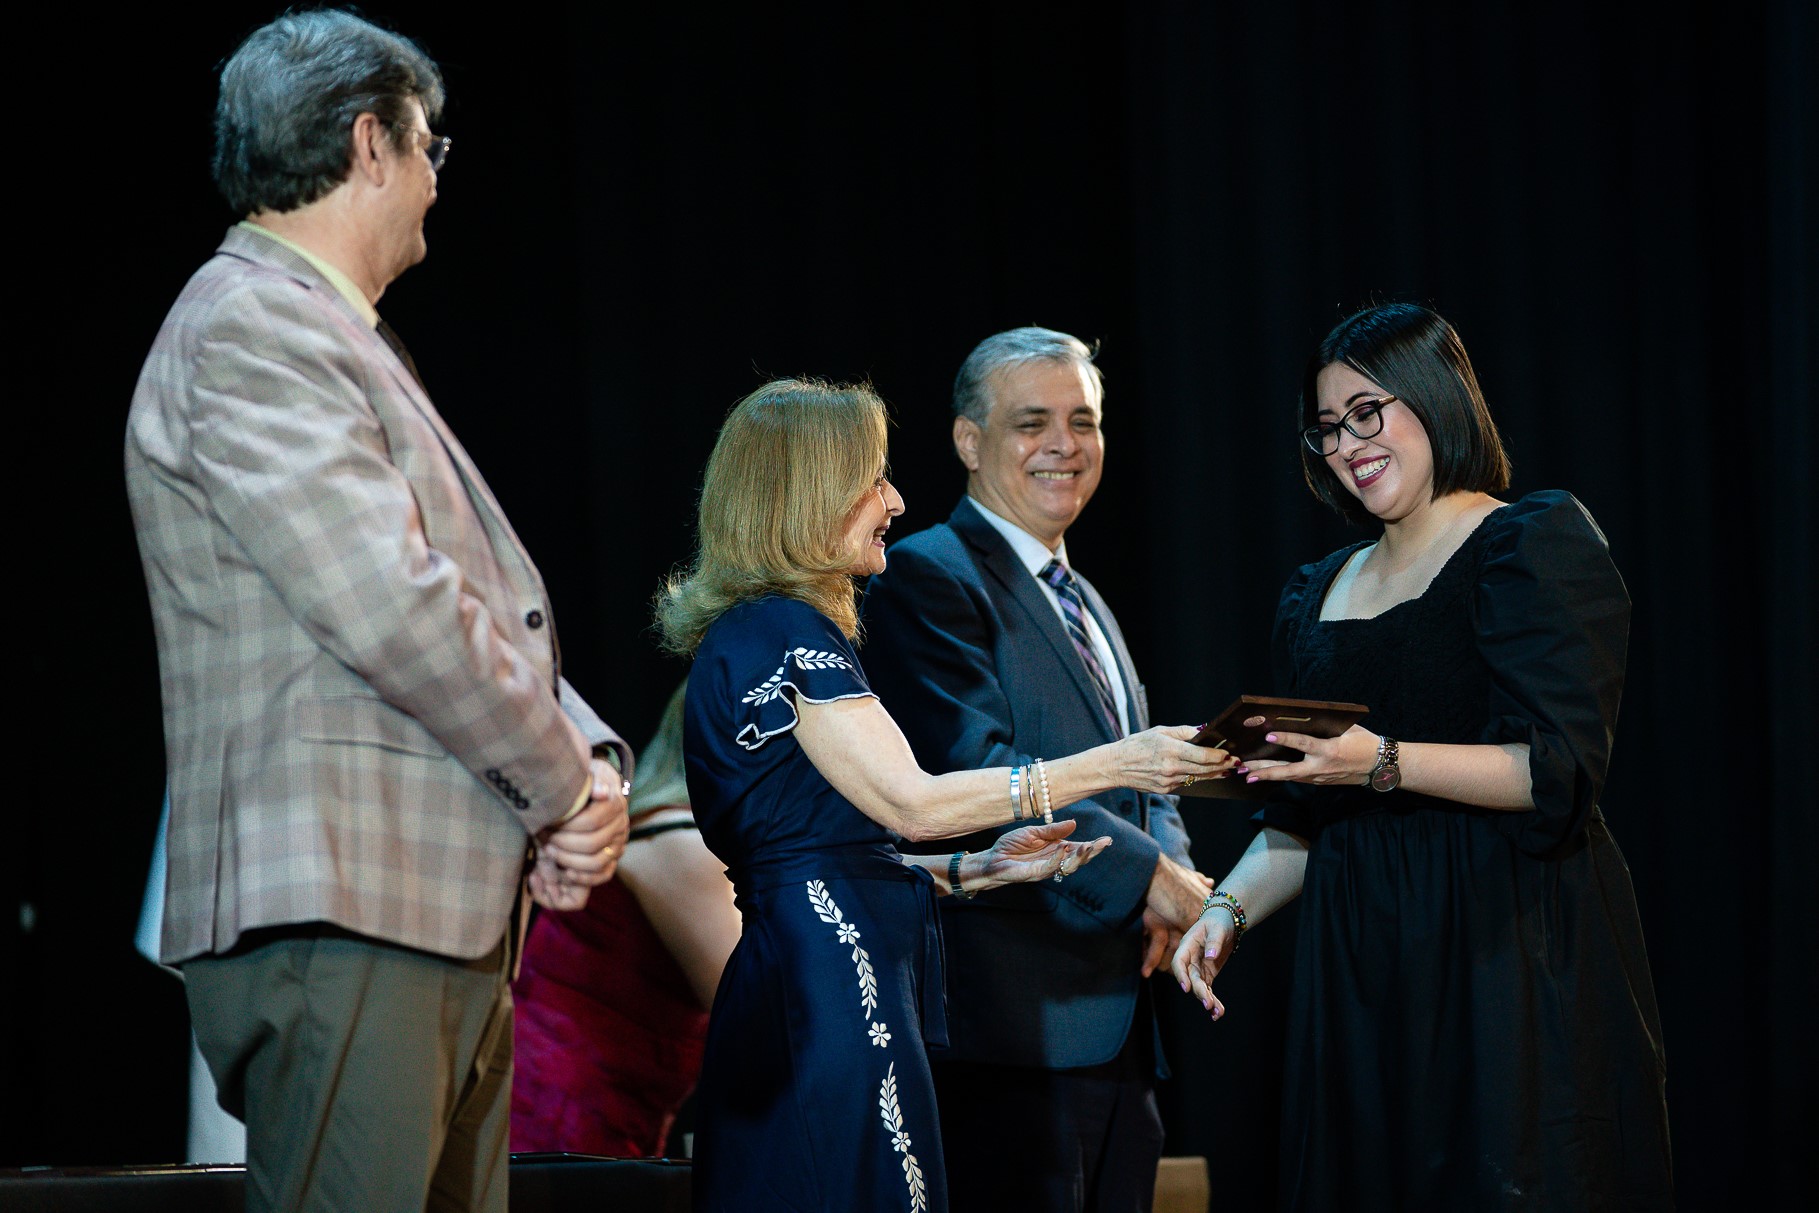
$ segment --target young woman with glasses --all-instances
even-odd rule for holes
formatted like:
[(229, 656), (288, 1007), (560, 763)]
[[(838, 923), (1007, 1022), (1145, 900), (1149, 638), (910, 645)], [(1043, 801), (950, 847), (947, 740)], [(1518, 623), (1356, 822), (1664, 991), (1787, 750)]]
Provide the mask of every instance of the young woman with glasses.
[(1598, 811), (1623, 682), (1630, 602), (1597, 524), (1570, 493), (1543, 490), (1506, 504), (1489, 495), (1508, 487), (1510, 466), (1457, 332), (1429, 309), (1391, 304), (1354, 314), (1327, 335), (1307, 368), (1301, 398), (1303, 474), (1316, 497), (1381, 534), (1300, 569), (1283, 591), (1273, 639), (1279, 694), (1369, 704), (1366, 721), (1330, 741), (1283, 732), (1269, 737), (1305, 754), (1296, 763), (1250, 762), (1239, 776), (1280, 792), (1258, 816), (1263, 828), (1174, 956), (1175, 977), (1218, 1019), (1224, 1009), (1210, 988), (1246, 928), (1302, 895), (1286, 1063), (1280, 1194), (1284, 1209), (1667, 1209), (1672, 1203), (1660, 1024), (1627, 868)]

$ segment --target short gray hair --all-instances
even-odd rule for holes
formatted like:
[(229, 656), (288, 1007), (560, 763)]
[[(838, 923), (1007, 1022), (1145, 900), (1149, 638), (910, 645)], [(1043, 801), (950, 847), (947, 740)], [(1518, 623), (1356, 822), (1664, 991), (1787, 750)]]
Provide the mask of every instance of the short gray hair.
[(212, 168), (218, 189), (235, 214), (291, 211), (322, 198), (346, 179), (351, 168), (349, 135), (359, 114), (370, 111), (388, 126), (394, 147), (406, 146), (397, 129), (407, 121), (409, 99), (419, 100), (431, 122), (439, 117), (444, 98), (441, 76), (433, 60), (412, 41), (341, 10), (288, 12), (252, 33), (223, 65), (215, 119), (216, 141)]
[(991, 377), (1008, 368), (1036, 361), (1079, 364), (1086, 369), (1100, 400), (1104, 393), (1102, 375), (1094, 360), (1097, 351), (1072, 335), (1041, 327), (1027, 326), (998, 333), (980, 342), (964, 360), (956, 377), (953, 394), (953, 414), (984, 426), (992, 403)]

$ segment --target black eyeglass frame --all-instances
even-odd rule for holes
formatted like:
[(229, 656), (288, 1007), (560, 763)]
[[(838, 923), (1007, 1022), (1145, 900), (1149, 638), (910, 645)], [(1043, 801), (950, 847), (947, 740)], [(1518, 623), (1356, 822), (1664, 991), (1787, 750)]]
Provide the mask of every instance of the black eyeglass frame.
[[(1361, 439), (1369, 439), (1381, 433), (1384, 423), (1382, 417), (1383, 408), (1399, 399), (1396, 395), (1388, 395), (1381, 398), (1361, 401), (1349, 409), (1336, 422), (1318, 423), (1302, 430), (1301, 435), (1304, 444), (1316, 455), (1324, 458), (1338, 451), (1337, 435), (1341, 427), (1355, 437)], [(1367, 432), (1363, 432), (1351, 422), (1353, 417), (1361, 409), (1374, 408), (1375, 412), (1371, 414), (1377, 424)], [(1332, 450), (1322, 449), (1328, 438), (1335, 439)]]

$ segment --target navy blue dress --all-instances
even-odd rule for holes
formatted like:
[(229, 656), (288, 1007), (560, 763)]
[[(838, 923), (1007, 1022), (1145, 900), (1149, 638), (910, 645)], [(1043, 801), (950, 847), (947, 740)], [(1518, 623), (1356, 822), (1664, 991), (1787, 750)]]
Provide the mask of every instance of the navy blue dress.
[(1405, 791), (1295, 786), (1259, 819), (1309, 840), (1289, 1022), (1281, 1154), (1281, 1201), (1286, 1210), (1658, 1210), (1672, 1207), (1660, 1021), (1627, 867), (1598, 810), (1622, 688), (1630, 603), (1600, 530), (1569, 493), (1539, 492), (1490, 513), (1419, 596), (1370, 619), (1320, 621), (1322, 600), (1357, 544), (1301, 569), (1283, 591), (1274, 638), (1279, 683), (1287, 695), (1369, 704), (1368, 729), (1407, 742), (1529, 745), (1534, 810), (1496, 812)]
[(698, 1094), (693, 1206), (722, 1213), (774, 1210), (895, 1210), (942, 1213), (947, 1206), (934, 1094), (923, 1039), (946, 1043), (933, 882), (922, 869), (902, 863), (887, 832), (838, 795), (793, 739), (798, 703), (872, 696), (853, 648), (830, 620), (800, 600), (769, 596), (731, 608), (710, 627), (697, 654), (686, 694), (684, 748), (691, 803), (705, 842), (730, 870), (744, 927), (715, 997)]

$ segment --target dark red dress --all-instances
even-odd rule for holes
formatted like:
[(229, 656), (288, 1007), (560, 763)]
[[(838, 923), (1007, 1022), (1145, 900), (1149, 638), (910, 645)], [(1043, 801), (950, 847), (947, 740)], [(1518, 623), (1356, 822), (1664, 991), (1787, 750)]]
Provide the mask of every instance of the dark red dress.
[(708, 1016), (699, 1006), (687, 980), (628, 889), (616, 880), (595, 889), (585, 910), (541, 913), (528, 935), (520, 974), (514, 986), (516, 1055), (511, 1107), (510, 1148), (515, 1152), (559, 1151), (622, 1157), (662, 1157), (677, 1111), (694, 1087), (700, 1071)]

